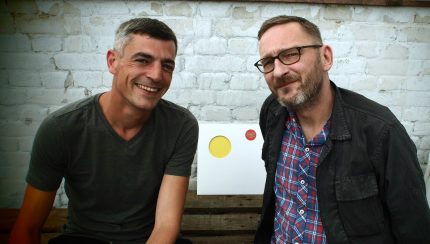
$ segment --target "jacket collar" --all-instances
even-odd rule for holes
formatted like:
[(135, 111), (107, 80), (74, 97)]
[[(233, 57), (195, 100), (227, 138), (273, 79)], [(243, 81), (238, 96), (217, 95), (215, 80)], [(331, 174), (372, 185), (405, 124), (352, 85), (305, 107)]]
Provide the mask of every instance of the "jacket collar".
[(333, 108), (331, 118), (331, 123), (332, 121), (330, 132), (330, 138), (334, 140), (346, 140), (351, 138), (351, 134), (346, 122), (343, 104), (344, 104), (341, 94), (340, 89), (331, 81), (331, 85), (335, 90), (335, 95)]

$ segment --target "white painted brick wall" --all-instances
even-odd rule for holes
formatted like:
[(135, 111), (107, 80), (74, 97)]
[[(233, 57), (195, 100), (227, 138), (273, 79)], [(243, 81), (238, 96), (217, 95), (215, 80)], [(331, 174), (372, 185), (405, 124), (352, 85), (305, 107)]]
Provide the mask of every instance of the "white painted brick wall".
[[(265, 19), (282, 14), (293, 14), (308, 18), (320, 26), (324, 41), (332, 46), (335, 55), (334, 66), (330, 72), (331, 77), (339, 86), (354, 90), (389, 107), (405, 127), (418, 149), (418, 157), (423, 168), (430, 161), (430, 8), (381, 7), (338, 5), (308, 4), (183, 1), (40, 1), (9, 1), (0, 3), (0, 119), (0, 207), (19, 207), (25, 185), (24, 178), (28, 165), (34, 135), (40, 123), (48, 114), (69, 103), (90, 95), (110, 89), (112, 75), (107, 71), (105, 58), (106, 50), (112, 46), (115, 28), (123, 21), (133, 17), (144, 16), (156, 18), (166, 22), (177, 33), (179, 44), (176, 70), (171, 88), (164, 97), (188, 108), (201, 121), (230, 123), (243, 122), (257, 123), (261, 104), (269, 92), (263, 78), (252, 64), (259, 58), (256, 35), (261, 24)], [(61, 186), (54, 206), (65, 206), (68, 202)], [(195, 189), (196, 164), (194, 164), (190, 187)]]

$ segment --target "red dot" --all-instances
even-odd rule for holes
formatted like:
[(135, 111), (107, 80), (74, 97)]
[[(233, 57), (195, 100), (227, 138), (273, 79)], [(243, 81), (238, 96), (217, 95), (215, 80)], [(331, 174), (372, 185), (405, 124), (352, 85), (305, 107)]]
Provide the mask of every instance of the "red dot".
[(246, 131), (245, 136), (247, 139), (251, 141), (255, 139), (256, 137), (256, 132), (252, 129), (250, 129)]

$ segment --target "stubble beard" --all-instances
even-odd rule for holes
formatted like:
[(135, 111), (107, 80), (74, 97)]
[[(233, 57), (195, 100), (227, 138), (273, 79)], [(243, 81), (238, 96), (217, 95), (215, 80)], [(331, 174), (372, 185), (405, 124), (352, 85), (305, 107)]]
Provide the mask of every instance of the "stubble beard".
[(308, 78), (304, 79), (298, 89), (297, 95), (289, 99), (284, 99), (280, 96), (278, 96), (278, 102), (289, 110), (291, 111), (295, 111), (307, 108), (313, 106), (319, 99), (321, 93), (323, 82), (323, 72), (320, 67), (319, 62), (314, 65), (313, 70), (310, 70)]

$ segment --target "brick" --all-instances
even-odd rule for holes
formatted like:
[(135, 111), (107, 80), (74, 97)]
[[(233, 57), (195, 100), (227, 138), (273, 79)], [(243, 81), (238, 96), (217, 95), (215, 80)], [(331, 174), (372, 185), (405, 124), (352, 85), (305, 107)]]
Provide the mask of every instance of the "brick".
[(74, 36), (69, 36), (65, 37), (64, 42), (64, 51), (69, 52), (76, 52), (91, 51), (92, 49), (91, 39), (90, 36), (78, 35), (72, 35)]
[(92, 46), (93, 44), (92, 50), (95, 50), (95, 53), (101, 54), (105, 57), (107, 50), (112, 49), (113, 47), (114, 40), (114, 36), (112, 35), (108, 36), (103, 36), (99, 37), (92, 41), (93, 42)]
[(350, 82), (350, 89), (355, 90), (353, 91), (364, 90), (375, 90), (377, 87), (377, 78), (375, 77), (369, 76), (371, 77), (363, 76), (352, 76)]
[(424, 136), (420, 145), (420, 149), (425, 150), (430, 150), (430, 137), (426, 136), (425, 137)]
[(66, 87), (65, 83), (68, 75), (68, 71), (55, 71), (53, 72), (41, 72), (40, 75), (40, 79), (43, 87), (45, 87), (51, 89), (59, 89), (64, 88)]
[(26, 35), (18, 34), (2, 34), (4, 35), (0, 35), (0, 51), (10, 52), (14, 52), (27, 51), (31, 50), (31, 43), (29, 39)]
[(267, 91), (222, 91), (217, 93), (217, 105), (232, 106), (261, 106), (266, 97)]
[(380, 91), (382, 92), (372, 93), (373, 95), (368, 94), (369, 98), (383, 105), (388, 106), (400, 106), (404, 105), (406, 99), (404, 94), (399, 92), (392, 92), (388, 91), (384, 92)]
[(34, 36), (32, 40), (32, 50), (36, 52), (52, 52), (61, 51), (62, 47), (62, 40), (60, 37), (44, 36)]
[(171, 101), (175, 103), (182, 104), (186, 104), (190, 103), (191, 99), (191, 90), (189, 89), (174, 89), (176, 90), (170, 89), (172, 90), (168, 90), (166, 94), (162, 97), (165, 99)]
[(228, 37), (256, 37), (259, 29), (260, 27), (254, 20), (250, 19), (237, 20), (225, 19), (221, 19), (215, 22), (214, 34), (217, 36)]
[(407, 106), (421, 106), (424, 104), (430, 104), (430, 93), (428, 92), (423, 92), (418, 91), (414, 92), (409, 92), (405, 95), (403, 96), (406, 96), (406, 101), (404, 105)]
[(173, 76), (172, 83), (171, 81), (170, 89), (175, 89), (180, 88), (178, 89), (190, 88), (194, 88), (197, 86), (196, 83), (197, 78), (196, 77), (194, 73), (186, 72), (181, 72), (179, 73), (175, 73)]
[[(367, 58), (375, 58), (380, 56), (381, 50), (380, 43), (373, 41), (358, 41), (355, 45), (354, 49), (357, 51), (357, 56), (361, 56)], [(336, 52), (336, 50), (333, 51)]]
[(258, 88), (259, 86), (260, 77), (259, 75), (247, 74), (237, 74), (233, 75), (231, 80), (230, 83), (230, 88), (233, 90), (254, 90)]
[(233, 19), (238, 19), (240, 20), (245, 19), (253, 19), (259, 16), (260, 15), (260, 11), (257, 5), (251, 4), (244, 5), (240, 4), (242, 5), (234, 6), (232, 10), (232, 15)]
[(416, 11), (411, 8), (386, 8), (382, 10), (383, 21), (387, 23), (404, 23), (413, 22), (415, 12)]
[(16, 140), (18, 140), (18, 150), (21, 152), (31, 152), (34, 139), (34, 136), (26, 136), (24, 137), (20, 137)]
[(195, 46), (195, 50), (196, 54), (211, 55), (223, 55), (226, 53), (227, 47), (227, 41), (223, 38), (211, 37), (213, 38), (205, 39), (200, 39), (196, 41)]
[(196, 20), (195, 29), (195, 36), (198, 37), (210, 37), (212, 33), (212, 22), (209, 20)]
[(138, 1), (140, 2), (131, 1), (133, 2), (128, 2), (126, 3), (129, 9), (131, 17), (132, 16), (159, 16), (163, 15), (163, 3), (161, 2), (144, 2)]
[(179, 16), (192, 17), (194, 10), (194, 6), (196, 5), (191, 5), (187, 2), (176, 2), (172, 3), (168, 2), (164, 5), (164, 11), (166, 15), (171, 16)]
[(353, 21), (362, 22), (374, 22), (379, 23), (377, 22), (382, 22), (383, 19), (382, 16), (378, 10), (372, 7), (362, 6), (357, 6), (353, 8), (353, 12), (352, 19)]
[(402, 75), (406, 73), (408, 65), (408, 62), (404, 60), (395, 60), (389, 59), (391, 60), (383, 59), (373, 59), (367, 61), (367, 65), (368, 74), (375, 75)]
[(293, 15), (291, 5), (294, 5), (292, 4), (288, 4), (288, 5), (277, 3), (273, 3), (275, 4), (266, 4), (262, 6), (261, 15), (264, 19), (267, 19), (275, 16), (284, 15)]
[(102, 36), (106, 35), (113, 36), (117, 27), (118, 27), (123, 20), (118, 17), (114, 17), (110, 15), (94, 15), (96, 16), (85, 17), (81, 18), (82, 32), (82, 34), (92, 36)]
[(203, 73), (198, 76), (197, 81), (198, 84), (200, 89), (221, 90), (226, 90), (229, 86), (230, 75), (223, 73)]
[(405, 108), (404, 113), (404, 119), (408, 120), (409, 121), (428, 121), (430, 117), (430, 107), (424, 107), (427, 105), (423, 104), (420, 106), (414, 106)]
[(409, 56), (409, 51), (408, 47), (400, 44), (389, 44), (383, 48), (381, 54), (381, 58), (388, 59), (407, 59)]
[(230, 121), (231, 119), (231, 112), (229, 108), (220, 106), (206, 106), (202, 108), (202, 120), (209, 121)]
[(391, 42), (396, 40), (396, 36), (397, 34), (396, 29), (397, 28), (383, 25), (378, 25), (363, 24), (359, 25), (351, 25), (350, 27), (353, 34), (353, 38), (358, 41), (382, 41)]
[(191, 93), (191, 99), (190, 103), (193, 105), (199, 105), (203, 106), (209, 104), (214, 104), (216, 100), (216, 93), (215, 91), (207, 90), (192, 90)]
[(243, 121), (244, 120), (248, 121), (251, 120), (255, 121), (258, 120), (259, 116), (257, 109), (257, 108), (249, 106), (245, 107), (239, 107), (232, 110), (232, 118), (235, 120)]
[(79, 88), (83, 87), (86, 88), (90, 89), (94, 88), (98, 88), (102, 86), (102, 72), (84, 71), (77, 71), (72, 73), (72, 75), (74, 82), (73, 86)]
[(0, 137), (0, 152), (14, 152), (18, 151), (18, 139), (13, 137)]
[(11, 86), (26, 87), (39, 87), (43, 84), (41, 84), (39, 72), (35, 71), (11, 71), (9, 74), (10, 84)]
[(429, 16), (428, 12), (418, 12), (415, 16), (415, 17), (413, 22), (415, 23), (419, 23), (430, 24), (430, 14)]
[(341, 6), (337, 5), (327, 5), (321, 9), (321, 14), (324, 19), (329, 20), (348, 21), (352, 20), (353, 10), (352, 6), (344, 5)]
[(342, 73), (343, 74), (362, 74), (365, 72), (366, 62), (364, 59), (356, 58), (351, 58), (347, 57), (349, 58), (338, 58), (334, 63), (332, 67), (331, 72), (334, 74)]
[(407, 90), (414, 91), (430, 91), (430, 80), (428, 77), (427, 79), (423, 77), (414, 77), (406, 80), (406, 86)]
[(356, 49), (357, 47), (356, 48), (355, 44), (353, 48), (353, 44), (349, 42), (330, 42), (330, 47), (331, 45), (334, 54), (334, 58), (335, 62), (336, 62), (338, 58), (346, 58), (351, 56), (352, 49)]
[(413, 129), (414, 125), (414, 123), (406, 121), (401, 121), (402, 126), (403, 125), (409, 136), (412, 136)]
[(249, 54), (253, 55), (253, 54), (257, 53), (258, 49), (257, 48), (257, 39), (253, 38), (234, 38), (228, 40), (228, 50), (230, 54)]
[(4, 89), (0, 89), (0, 104), (3, 105), (14, 105), (21, 104), (25, 103), (26, 99), (26, 90), (23, 88), (8, 88)]
[(413, 133), (411, 134), (418, 136), (426, 136), (430, 130), (430, 122), (419, 122), (419, 121), (414, 123)]
[(14, 33), (16, 29), (13, 19), (10, 13), (0, 13), (0, 23), (2, 23), (0, 26), (0, 33)]
[(226, 55), (221, 57), (215, 56), (196, 56), (185, 59), (185, 69), (191, 72), (225, 72), (226, 70), (233, 71), (243, 71), (245, 68), (245, 60), (237, 56)]
[(393, 76), (382, 76), (379, 81), (378, 84), (378, 89), (382, 91), (398, 90), (401, 89), (403, 83), (407, 83), (406, 82), (405, 78), (401, 77)]
[(16, 107), (18, 111), (18, 119), (27, 123), (30, 123), (34, 121), (41, 122), (47, 115), (47, 111), (44, 107), (40, 105), (28, 104), (23, 104), (25, 105), (16, 106)]
[[(0, 158), (2, 158), (1, 165), (0, 163), (0, 168), (10, 168), (14, 167), (24, 169), (22, 168), (26, 169), (28, 166), (30, 158), (30, 153), (26, 152), (0, 152)], [(4, 178), (4, 176), (1, 177)]]
[(60, 15), (58, 16), (52, 16), (46, 15), (42, 18), (37, 15), (22, 14), (24, 15), (18, 15), (15, 17), (15, 21), (18, 31), (23, 33), (36, 34), (56, 34), (60, 35), (62, 34), (66, 34), (64, 17)]
[(426, 75), (428, 77), (430, 74), (430, 60), (424, 60), (426, 61), (422, 61), (422, 72), (417, 73), (421, 75)]
[(82, 70), (101, 71), (107, 69), (106, 64), (105, 55), (88, 54), (60, 53), (56, 55), (55, 54), (54, 58), (56, 66), (60, 69), (67, 70)]
[(195, 26), (193, 20), (191, 19), (183, 19), (174, 18), (170, 19), (163, 19), (162, 21), (168, 25), (178, 36), (188, 36), (186, 35), (193, 36), (194, 34), (194, 30)]
[(4, 88), (8, 87), (9, 83), (9, 72), (6, 70), (0, 70), (0, 88), (1, 90), (3, 86)]
[(51, 56), (47, 54), (37, 53), (0, 53), (2, 57), (0, 60), (0, 69), (6, 69), (13, 70), (11, 69), (28, 70), (43, 70), (47, 71), (56, 69), (53, 63), (51, 60)]
[(404, 39), (409, 42), (414, 42), (429, 43), (430, 41), (430, 28), (426, 27), (405, 27), (400, 29), (399, 28), (398, 36), (399, 34), (399, 39), (402, 40)]
[(227, 3), (213, 2), (201, 2), (198, 8), (199, 14), (201, 16), (207, 18), (214, 17), (218, 18), (229, 17), (231, 14), (231, 4)]

